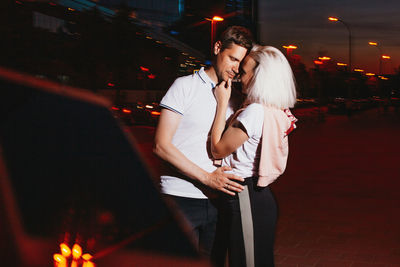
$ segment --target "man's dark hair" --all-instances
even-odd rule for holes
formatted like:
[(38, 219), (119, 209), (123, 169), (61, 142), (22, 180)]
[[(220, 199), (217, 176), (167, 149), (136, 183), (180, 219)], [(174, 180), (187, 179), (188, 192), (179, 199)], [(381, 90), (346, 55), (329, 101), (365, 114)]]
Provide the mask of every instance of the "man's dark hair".
[(245, 48), (249, 51), (250, 51), (253, 45), (253, 36), (250, 30), (244, 27), (240, 26), (230, 26), (221, 34), (219, 39), (218, 39), (221, 43), (221, 51), (231, 47), (233, 43), (234, 44), (241, 46)]

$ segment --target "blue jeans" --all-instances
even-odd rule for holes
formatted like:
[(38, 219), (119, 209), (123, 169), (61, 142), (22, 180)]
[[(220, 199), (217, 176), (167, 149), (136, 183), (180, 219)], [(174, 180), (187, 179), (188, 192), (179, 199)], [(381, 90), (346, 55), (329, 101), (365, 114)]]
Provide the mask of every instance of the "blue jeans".
[(197, 247), (202, 255), (210, 258), (211, 252), (213, 247), (216, 229), (217, 217), (217, 209), (215, 205), (213, 200), (207, 199), (199, 199), (182, 197), (167, 195), (174, 200), (189, 223), (194, 235), (197, 239)]

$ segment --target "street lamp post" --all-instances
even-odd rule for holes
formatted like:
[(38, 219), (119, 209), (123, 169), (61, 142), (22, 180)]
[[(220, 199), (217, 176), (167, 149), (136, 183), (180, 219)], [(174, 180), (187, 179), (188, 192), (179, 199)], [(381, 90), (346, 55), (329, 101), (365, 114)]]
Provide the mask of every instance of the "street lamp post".
[(281, 46), (286, 49), (286, 53), (288, 58), (290, 54), (291, 54), (292, 50), (297, 49), (297, 46), (293, 45), (287, 45), (289, 46), (283, 45), (285, 46)]
[(212, 19), (206, 18), (206, 20), (211, 21), (211, 39), (210, 37), (211, 43), (211, 52), (213, 49), (214, 43), (215, 27), (215, 23), (220, 22), (224, 20), (222, 17), (218, 16), (214, 16)]
[(335, 17), (329, 17), (328, 19), (335, 22), (338, 21), (344, 24), (348, 31), (348, 37), (349, 55), (349, 72), (351, 72), (352, 60), (352, 40), (351, 31), (349, 25), (347, 23), (340, 19)]
[(381, 47), (379, 46), (377, 42), (369, 42), (368, 44), (372, 46), (374, 46), (378, 48), (379, 50), (379, 72), (378, 72), (380, 76), (382, 73), (382, 59), (383, 55)]

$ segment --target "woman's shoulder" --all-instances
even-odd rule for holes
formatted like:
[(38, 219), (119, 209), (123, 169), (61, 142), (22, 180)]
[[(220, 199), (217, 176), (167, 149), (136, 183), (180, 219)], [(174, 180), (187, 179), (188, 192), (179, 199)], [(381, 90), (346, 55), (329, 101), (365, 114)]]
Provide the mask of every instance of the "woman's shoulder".
[(264, 114), (264, 110), (263, 105), (256, 103), (251, 103), (245, 107), (243, 111), (240, 115), (240, 117), (250, 118), (253, 119), (258, 120), (263, 119)]
[(248, 105), (247, 105), (245, 109), (246, 110), (250, 112), (264, 112), (264, 108), (262, 104), (256, 103), (252, 103)]

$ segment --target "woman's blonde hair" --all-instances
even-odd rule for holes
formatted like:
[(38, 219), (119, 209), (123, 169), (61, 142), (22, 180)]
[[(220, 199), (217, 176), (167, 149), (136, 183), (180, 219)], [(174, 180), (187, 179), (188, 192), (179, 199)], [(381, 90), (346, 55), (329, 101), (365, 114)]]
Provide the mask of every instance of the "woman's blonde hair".
[(257, 64), (254, 70), (254, 74), (248, 85), (247, 96), (247, 103), (258, 103), (282, 109), (293, 107), (296, 101), (296, 89), (294, 76), (289, 63), (283, 54), (276, 48), (269, 46), (260, 46), (258, 45), (253, 47), (248, 56), (252, 57), (256, 62)]

